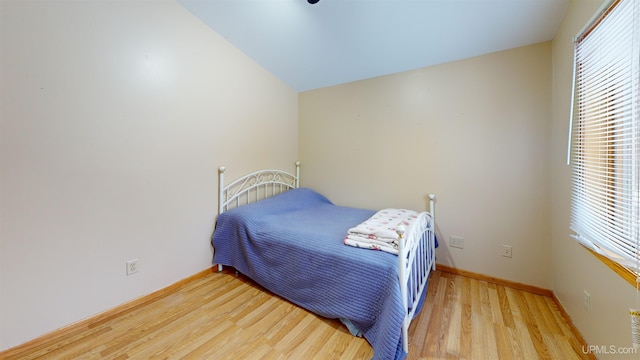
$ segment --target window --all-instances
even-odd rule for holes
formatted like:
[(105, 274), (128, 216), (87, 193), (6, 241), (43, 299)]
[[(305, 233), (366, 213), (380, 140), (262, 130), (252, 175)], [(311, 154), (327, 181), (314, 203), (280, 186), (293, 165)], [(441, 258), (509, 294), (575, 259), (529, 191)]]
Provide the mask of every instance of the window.
[(581, 243), (597, 253), (625, 267), (639, 272), (640, 184), (640, 120), (639, 116), (640, 72), (640, 0), (615, 0), (605, 5), (583, 31), (575, 38), (574, 87), (570, 138), (572, 173), (571, 229), (575, 238)]

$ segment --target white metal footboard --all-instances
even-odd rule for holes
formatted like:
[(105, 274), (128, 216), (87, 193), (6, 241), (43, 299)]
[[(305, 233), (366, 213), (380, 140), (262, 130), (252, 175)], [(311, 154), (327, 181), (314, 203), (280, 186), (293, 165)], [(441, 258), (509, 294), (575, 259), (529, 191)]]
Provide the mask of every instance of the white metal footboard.
[(430, 273), (435, 267), (435, 196), (430, 193), (429, 200), (430, 213), (421, 213), (410, 229), (398, 228), (398, 233), (402, 239), (399, 246), (398, 265), (402, 299), (405, 310), (406, 308), (402, 329), (403, 351), (408, 354), (408, 329), (411, 321), (415, 315), (422, 295), (427, 285)]

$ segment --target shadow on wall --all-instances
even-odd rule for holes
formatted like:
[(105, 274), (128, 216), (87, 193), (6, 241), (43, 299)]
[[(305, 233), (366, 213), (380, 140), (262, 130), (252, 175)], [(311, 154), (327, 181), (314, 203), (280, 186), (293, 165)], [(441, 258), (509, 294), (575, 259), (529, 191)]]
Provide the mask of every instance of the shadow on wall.
[(436, 270), (437, 268), (437, 264), (450, 264), (446, 266), (456, 267), (451, 256), (449, 247), (442, 244), (446, 244), (446, 239), (442, 234), (436, 222), (435, 227), (435, 235), (438, 243), (438, 247), (436, 249)]
[[(447, 266), (455, 267), (450, 251), (449, 246), (443, 244), (447, 244), (447, 240), (443, 235), (438, 225), (437, 208), (438, 199), (437, 194), (434, 199), (434, 212), (436, 213), (435, 220), (435, 235), (438, 245), (436, 249), (436, 264), (440, 263), (443, 264), (450, 264)], [(429, 207), (429, 196), (426, 197), (427, 205)], [(436, 267), (437, 270), (437, 264)]]

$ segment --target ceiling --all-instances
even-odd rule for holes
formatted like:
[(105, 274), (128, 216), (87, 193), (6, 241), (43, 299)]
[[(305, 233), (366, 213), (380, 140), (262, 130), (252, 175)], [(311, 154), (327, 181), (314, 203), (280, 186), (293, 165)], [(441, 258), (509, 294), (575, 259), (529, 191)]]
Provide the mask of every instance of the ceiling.
[(321, 0), (313, 6), (305, 0), (178, 0), (181, 5), (251, 58), (298, 92), (415, 69), (527, 45), (552, 39), (568, 7), (569, 0)]

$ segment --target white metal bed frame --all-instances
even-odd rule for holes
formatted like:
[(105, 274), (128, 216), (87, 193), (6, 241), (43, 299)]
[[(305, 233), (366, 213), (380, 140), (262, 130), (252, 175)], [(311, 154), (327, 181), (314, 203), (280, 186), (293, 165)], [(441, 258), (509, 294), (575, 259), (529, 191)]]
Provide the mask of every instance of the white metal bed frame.
[[(402, 331), (403, 350), (408, 354), (408, 328), (417, 311), (421, 296), (425, 291), (430, 273), (435, 267), (435, 198), (434, 194), (429, 194), (429, 214), (421, 212), (418, 218), (410, 228), (398, 227), (397, 231), (400, 238), (407, 240), (399, 242), (398, 269), (401, 288), (401, 296), (405, 311), (405, 317), (403, 322)], [(225, 186), (224, 180), (225, 166), (219, 167), (219, 185), (218, 214), (233, 208), (270, 197), (291, 189), (299, 188), (300, 168), (300, 162), (296, 162), (295, 175), (285, 171), (269, 169), (261, 170), (243, 176)], [(223, 266), (218, 263), (218, 270), (222, 271)]]

